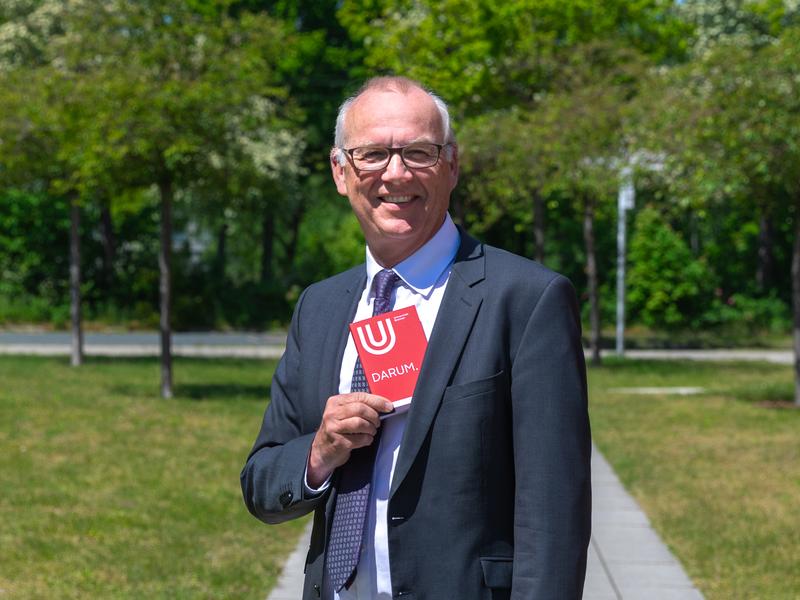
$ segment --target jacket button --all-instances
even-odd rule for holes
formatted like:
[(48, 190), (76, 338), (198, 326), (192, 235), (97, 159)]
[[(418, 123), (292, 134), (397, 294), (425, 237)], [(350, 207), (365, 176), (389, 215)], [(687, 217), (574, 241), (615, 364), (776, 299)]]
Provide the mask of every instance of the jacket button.
[(281, 504), (284, 508), (288, 506), (291, 502), (293, 498), (293, 493), (290, 491), (285, 491), (279, 496), (279, 500)]
[(321, 591), (320, 586), (319, 584), (314, 584), (313, 587), (316, 593), (316, 597), (318, 597), (318, 599), (321, 595)]

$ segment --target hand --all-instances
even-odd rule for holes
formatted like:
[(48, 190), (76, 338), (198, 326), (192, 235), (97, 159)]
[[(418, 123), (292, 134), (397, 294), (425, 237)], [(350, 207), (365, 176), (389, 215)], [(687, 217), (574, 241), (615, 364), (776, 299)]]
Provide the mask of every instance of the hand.
[(392, 403), (383, 397), (363, 392), (333, 395), (327, 400), (321, 423), (312, 444), (307, 467), (307, 480), (310, 487), (317, 488), (331, 475), (335, 468), (345, 463), (348, 459), (352, 450), (370, 445), (380, 425), (380, 414), (390, 413), (393, 409)]

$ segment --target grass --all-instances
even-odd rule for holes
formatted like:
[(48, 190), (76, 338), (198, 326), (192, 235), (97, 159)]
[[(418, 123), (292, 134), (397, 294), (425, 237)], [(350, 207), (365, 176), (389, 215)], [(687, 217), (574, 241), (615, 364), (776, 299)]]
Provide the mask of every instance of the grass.
[(157, 396), (159, 373), (156, 359), (118, 360), (91, 359), (80, 369), (70, 369), (65, 359), (1, 357), (0, 368), (0, 598), (137, 598), (209, 598), (263, 599), (274, 584), (283, 560), (297, 541), (303, 522), (296, 522), (276, 527), (265, 526), (250, 516), (242, 503), (238, 474), (259, 427), (274, 363), (255, 361), (177, 359), (175, 368), (176, 398), (165, 402)]
[[(238, 473), (259, 427), (274, 363), (260, 361), (177, 359), (175, 400), (157, 398), (159, 367), (155, 359), (126, 360), (92, 359), (80, 369), (70, 369), (65, 359), (0, 357), (0, 599), (79, 598), (206, 598), (263, 599), (275, 581), (283, 560), (296, 542), (302, 521), (275, 527), (262, 525), (247, 513), (240, 498)], [(654, 525), (708, 599), (795, 599), (800, 597), (800, 411), (770, 408), (792, 398), (791, 367), (761, 364), (621, 361), (610, 360), (589, 373), (594, 438), (629, 490), (638, 498)], [(700, 386), (707, 390), (700, 396), (640, 395), (611, 390), (636, 386)]]
[[(763, 364), (621, 361), (610, 360), (602, 367), (589, 370), (592, 426), (595, 440), (626, 486), (640, 502), (656, 528), (709, 600), (750, 599), (800, 599), (800, 410), (784, 408), (794, 395), (791, 367)], [(644, 395), (611, 390), (636, 386), (701, 386), (707, 391), (699, 396)]]

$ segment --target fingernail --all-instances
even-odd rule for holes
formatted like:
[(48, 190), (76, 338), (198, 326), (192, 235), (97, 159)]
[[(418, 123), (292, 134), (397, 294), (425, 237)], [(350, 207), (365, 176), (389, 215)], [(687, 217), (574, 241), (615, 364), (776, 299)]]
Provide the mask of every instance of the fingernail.
[(396, 411), (395, 410), (394, 405), (390, 404), (388, 404), (388, 409), (383, 410), (383, 414), (391, 414)]

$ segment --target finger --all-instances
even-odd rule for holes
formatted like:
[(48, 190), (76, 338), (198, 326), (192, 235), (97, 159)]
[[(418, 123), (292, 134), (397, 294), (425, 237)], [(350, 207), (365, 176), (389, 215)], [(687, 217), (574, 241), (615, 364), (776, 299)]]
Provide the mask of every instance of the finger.
[[(334, 423), (352, 417), (360, 417), (373, 423), (376, 428), (380, 425), (380, 417), (381, 413), (368, 403), (360, 400), (348, 397), (347, 399), (342, 400), (343, 404), (338, 401), (329, 403), (323, 416), (323, 421), (326, 427), (335, 426)], [(387, 407), (381, 404), (382, 409)]]
[(352, 392), (352, 393), (342, 395), (343, 403), (361, 403), (371, 407), (377, 412), (383, 414), (391, 412), (394, 410), (393, 404), (387, 399), (385, 397), (365, 392)]
[[(379, 424), (379, 417), (382, 413), (382, 410), (377, 409), (371, 404), (364, 402), (351, 402), (341, 407), (341, 415), (358, 416), (368, 419), (377, 425)], [(385, 408), (382, 404), (381, 409)]]
[(348, 440), (349, 445), (351, 450), (369, 446), (374, 443), (375, 440), (374, 435), (364, 434), (353, 434), (345, 436)]
[(375, 421), (356, 415), (338, 421), (336, 425), (336, 433), (343, 435), (366, 434), (374, 436), (377, 432), (380, 422), (377, 418), (375, 423)]

